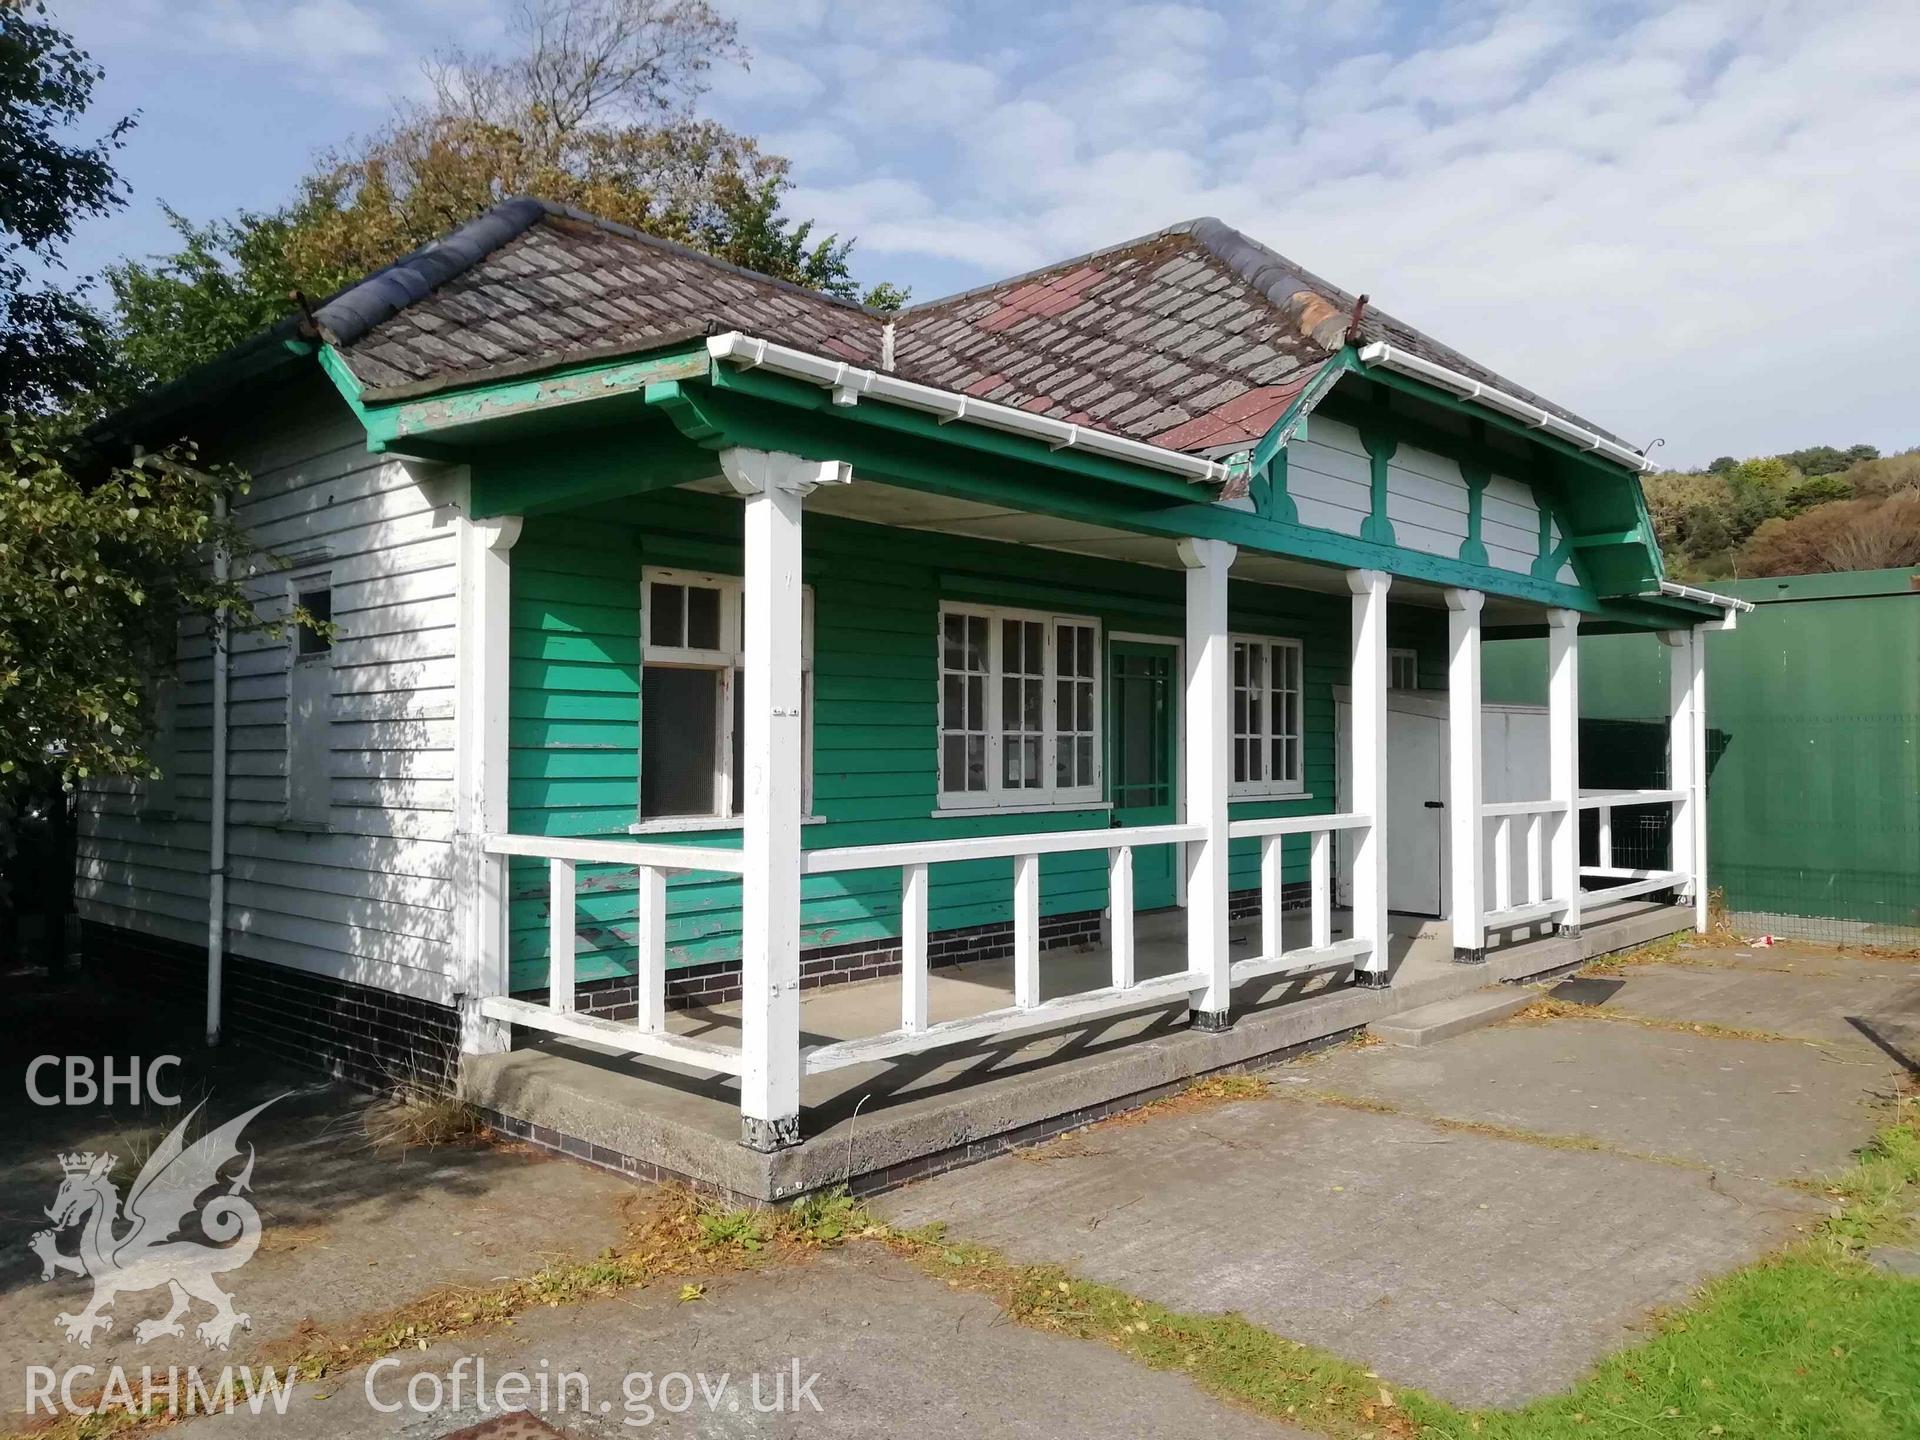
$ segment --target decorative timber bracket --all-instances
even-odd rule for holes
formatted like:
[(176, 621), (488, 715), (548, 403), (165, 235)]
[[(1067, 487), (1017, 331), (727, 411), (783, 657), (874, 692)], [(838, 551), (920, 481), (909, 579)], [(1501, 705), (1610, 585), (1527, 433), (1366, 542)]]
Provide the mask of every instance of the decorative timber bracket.
[(730, 447), (718, 451), (722, 474), (740, 496), (754, 496), (778, 489), (804, 498), (823, 485), (848, 484), (852, 479), (851, 465), (842, 461), (814, 461), (783, 452), (772, 452), (741, 447)]

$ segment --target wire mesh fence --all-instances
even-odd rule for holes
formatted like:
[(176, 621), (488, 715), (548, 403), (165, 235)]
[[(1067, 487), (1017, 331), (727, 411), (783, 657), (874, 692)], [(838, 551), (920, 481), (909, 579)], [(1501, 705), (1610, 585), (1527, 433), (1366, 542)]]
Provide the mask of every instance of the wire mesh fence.
[[(1709, 878), (1742, 933), (1901, 949), (1920, 948), (1920, 719), (1910, 715), (1776, 712), (1717, 715), (1708, 737)], [(1582, 784), (1589, 789), (1651, 787), (1667, 784), (1667, 722), (1653, 719), (1582, 722)], [(1671, 813), (1661, 807), (1615, 812), (1612, 830), (1613, 864), (1625, 868), (1663, 868), (1671, 862)], [(1583, 820), (1583, 855), (1597, 853), (1596, 820)]]

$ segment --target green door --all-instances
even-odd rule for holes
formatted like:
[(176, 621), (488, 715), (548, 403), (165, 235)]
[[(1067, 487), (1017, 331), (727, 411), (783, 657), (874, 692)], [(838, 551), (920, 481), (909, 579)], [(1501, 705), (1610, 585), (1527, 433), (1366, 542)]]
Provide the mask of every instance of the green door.
[[(1176, 823), (1178, 818), (1176, 789), (1178, 680), (1177, 649), (1171, 644), (1115, 640), (1110, 645), (1107, 761), (1115, 828)], [(1152, 846), (1134, 851), (1135, 909), (1147, 911), (1175, 905), (1177, 855), (1174, 846)]]

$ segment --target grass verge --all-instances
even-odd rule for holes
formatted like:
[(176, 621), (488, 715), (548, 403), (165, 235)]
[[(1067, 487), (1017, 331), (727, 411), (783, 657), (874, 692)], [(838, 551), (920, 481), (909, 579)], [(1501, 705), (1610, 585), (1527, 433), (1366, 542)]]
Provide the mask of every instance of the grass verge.
[(1400, 1386), (1326, 1351), (1286, 1339), (1236, 1316), (1178, 1313), (1047, 1265), (1014, 1265), (987, 1249), (952, 1241), (939, 1228), (886, 1233), (887, 1244), (951, 1286), (989, 1295), (1014, 1320), (1041, 1330), (1106, 1342), (1152, 1368), (1185, 1373), (1210, 1391), (1265, 1415), (1341, 1440), (1590, 1440), (1635, 1437), (1725, 1437), (1729, 1440), (1892, 1440), (1920, 1433), (1920, 1283), (1884, 1274), (1860, 1258), (1872, 1246), (1915, 1242), (1915, 1191), (1920, 1188), (1920, 1099), (1905, 1097), (1857, 1163), (1828, 1187), (1833, 1209), (1813, 1233), (1775, 1256), (1707, 1284), (1689, 1305), (1654, 1317), (1647, 1341), (1607, 1358), (1571, 1392), (1510, 1411), (1465, 1410)]

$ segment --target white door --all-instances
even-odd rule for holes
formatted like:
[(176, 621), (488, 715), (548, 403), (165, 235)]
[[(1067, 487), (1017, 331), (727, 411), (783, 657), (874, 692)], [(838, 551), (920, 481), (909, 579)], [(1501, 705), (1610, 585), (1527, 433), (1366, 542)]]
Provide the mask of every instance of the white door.
[(1447, 727), (1442, 718), (1416, 713), (1389, 711), (1387, 718), (1388, 756), (1387, 811), (1388, 865), (1388, 905), (1395, 912), (1438, 916), (1443, 910), (1443, 850), (1446, 833)]

